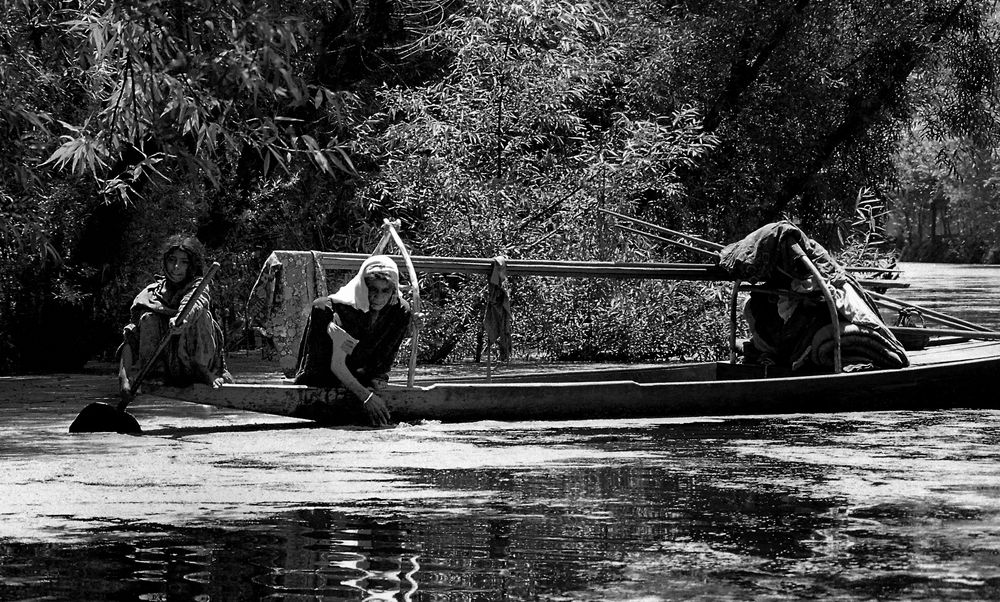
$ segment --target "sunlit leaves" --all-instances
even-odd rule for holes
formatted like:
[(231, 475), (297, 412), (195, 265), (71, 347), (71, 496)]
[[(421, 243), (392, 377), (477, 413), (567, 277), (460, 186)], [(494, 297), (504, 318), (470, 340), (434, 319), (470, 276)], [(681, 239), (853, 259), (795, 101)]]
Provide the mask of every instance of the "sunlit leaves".
[[(651, 188), (672, 196), (678, 169), (689, 165), (715, 144), (714, 137), (701, 133), (698, 111), (689, 106), (667, 115), (650, 114), (645, 107), (631, 107), (619, 100), (626, 71), (641, 66), (618, 63), (636, 38), (657, 33), (654, 27), (621, 20), (599, 2), (537, 1), (529, 2), (475, 2), (426, 37), (413, 50), (455, 53), (449, 70), (441, 80), (425, 88), (385, 89), (382, 96), (386, 106), (384, 121), (369, 123), (380, 138), (396, 206), (411, 207), (433, 223), (428, 230), (450, 232), (452, 242), (436, 237), (434, 244), (454, 244), (477, 253), (517, 252), (519, 247), (545, 253), (536, 243), (562, 221), (606, 194), (614, 197), (617, 205)], [(523, 221), (539, 207), (555, 203), (559, 210), (539, 220)], [(420, 200), (431, 194), (440, 201), (428, 208)], [(515, 230), (504, 226), (512, 222), (525, 225)], [(559, 242), (552, 236), (546, 248)]]
[(69, 168), (74, 174), (81, 175), (88, 172), (95, 172), (108, 166), (105, 160), (107, 150), (101, 141), (86, 134), (83, 128), (78, 128), (64, 122), (60, 121), (61, 125), (74, 134), (61, 136), (62, 143), (42, 165), (52, 163), (58, 168)]
[(1000, 198), (996, 193), (1000, 180), (1000, 155), (993, 146), (982, 147), (974, 140), (955, 137), (928, 140), (916, 127), (905, 139), (898, 158), (898, 183), (892, 191), (894, 203), (892, 230), (903, 248), (905, 260), (954, 260), (966, 262), (997, 262), (1000, 258)]
[[(643, 57), (628, 54), (638, 40), (661, 34), (654, 25), (600, 2), (547, 0), (512, 2), (473, 2), (413, 46), (412, 51), (452, 57), (441, 77), (425, 86), (388, 87), (379, 91), (386, 110), (366, 123), (367, 146), (382, 166), (379, 181), (364, 191), (372, 205), (413, 220), (418, 251), (429, 254), (600, 259), (630, 259), (635, 248), (616, 230), (601, 223), (596, 206), (623, 208), (651, 195), (666, 205), (680, 200), (679, 172), (696, 164), (718, 141), (701, 129), (701, 113), (690, 104), (661, 113), (645, 103), (633, 103), (627, 88), (635, 72), (655, 67)], [(554, 357), (594, 357), (603, 353), (635, 359), (692, 353), (702, 343), (693, 341), (643, 345), (631, 337), (649, 324), (635, 320), (637, 314), (649, 315), (649, 300), (640, 300), (626, 311), (616, 310), (615, 283), (606, 281), (565, 287), (557, 281), (540, 281), (517, 299), (538, 319), (518, 314), (527, 326), (521, 344)], [(601, 311), (600, 336), (562, 321), (578, 320), (586, 308), (560, 306), (561, 294), (569, 292), (595, 312)], [(440, 348), (447, 349), (473, 321), (450, 308), (452, 319), (442, 326)], [(457, 304), (475, 296), (465, 289), (449, 301)], [(651, 330), (660, 335), (662, 321)]]
[[(316, 21), (311, 21), (308, 11), (290, 16), (267, 3), (208, 1), (193, 3), (145, 2), (133, 5), (114, 4), (73, 9), (61, 25), (67, 35), (64, 52), (74, 60), (85, 96), (75, 121), (65, 118), (67, 133), (45, 163), (78, 174), (86, 173), (100, 181), (110, 177), (116, 180), (104, 189), (122, 191), (126, 176), (108, 173), (108, 165), (117, 160), (123, 149), (152, 144), (159, 148), (160, 169), (182, 170), (189, 166), (202, 166), (203, 176), (214, 182), (217, 163), (256, 148), (267, 174), (276, 167), (284, 173), (300, 162), (328, 173), (354, 172), (343, 140), (348, 126), (353, 98), (349, 93), (335, 92), (312, 80), (311, 72)], [(148, 164), (133, 173), (144, 176), (150, 172)], [(188, 154), (199, 158), (194, 162), (184, 159)], [(305, 143), (302, 135), (308, 135), (314, 144)]]

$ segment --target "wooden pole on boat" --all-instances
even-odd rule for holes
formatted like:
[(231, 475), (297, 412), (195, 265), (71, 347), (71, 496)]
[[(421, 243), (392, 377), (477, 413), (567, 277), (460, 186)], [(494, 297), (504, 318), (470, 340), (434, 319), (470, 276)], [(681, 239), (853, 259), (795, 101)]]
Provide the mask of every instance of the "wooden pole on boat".
[(798, 257), (811, 273), (816, 280), (822, 291), (823, 295), (826, 300), (829, 313), (830, 313), (834, 344), (833, 355), (834, 372), (839, 374), (842, 370), (841, 341), (841, 337), (838, 313), (835, 300), (829, 287), (819, 270), (809, 258), (798, 243), (792, 243), (790, 247), (791, 251)]
[(1000, 340), (1000, 333), (996, 332), (974, 331), (963, 329), (947, 329), (892, 326), (889, 329), (895, 334), (908, 334), (919, 335), (942, 336), (950, 336), (968, 339), (985, 340)]
[(384, 230), (374, 250), (371, 255), (375, 255), (384, 253), (391, 239), (391, 235), (389, 231), (384, 229)]
[(738, 297), (740, 290), (740, 282), (735, 280), (732, 284), (732, 289), (730, 303), (730, 364), (736, 364), (737, 360), (736, 338), (737, 326), (737, 315)]
[(694, 252), (703, 254), (708, 256), (715, 257), (716, 253), (708, 250), (690, 245), (654, 234), (646, 232), (621, 224), (615, 224), (615, 228), (628, 232), (638, 234), (649, 239), (669, 244)]
[(703, 239), (677, 231), (669, 229), (659, 225), (603, 208), (597, 208), (603, 213), (649, 228), (653, 230), (682, 238), (694, 243), (703, 245), (708, 249), (712, 251), (717, 251), (723, 249), (724, 245)]
[(489, 341), (489, 337), (487, 337), (488, 342), (486, 346), (487, 366), (487, 382), (492, 382), (492, 342)]
[[(393, 223), (389, 219), (384, 219), (384, 224), (388, 234), (396, 244), (406, 264), (411, 286), (412, 303), (411, 308), (414, 315), (420, 314), (420, 306), (419, 286), (415, 269), (410, 256)], [(419, 326), (419, 320), (414, 320), (411, 338), (411, 350), (407, 381), (407, 387), (413, 387), (418, 348)]]
[(995, 332), (986, 327), (962, 320), (958, 318), (920, 306), (915, 304), (902, 301), (871, 291), (865, 291), (870, 295), (880, 304), (892, 309), (911, 308), (919, 310), (925, 316), (943, 324), (953, 326), (959, 328), (982, 332)]

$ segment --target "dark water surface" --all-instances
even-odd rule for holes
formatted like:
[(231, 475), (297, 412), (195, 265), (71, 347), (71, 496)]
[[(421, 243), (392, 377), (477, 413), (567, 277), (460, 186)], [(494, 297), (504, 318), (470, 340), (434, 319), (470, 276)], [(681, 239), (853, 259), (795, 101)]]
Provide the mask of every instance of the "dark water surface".
[[(0, 600), (748, 600), (840, 599), (855, 600), (1000, 600), (1000, 412), (982, 411), (866, 413), (699, 419), (409, 426), (386, 431), (326, 429), (167, 402), (135, 408), (147, 436), (65, 435), (68, 421), (95, 390), (82, 376), (65, 380), (0, 379)], [(907, 264), (907, 279), (914, 287), (895, 296), (999, 327), (1000, 268)]]

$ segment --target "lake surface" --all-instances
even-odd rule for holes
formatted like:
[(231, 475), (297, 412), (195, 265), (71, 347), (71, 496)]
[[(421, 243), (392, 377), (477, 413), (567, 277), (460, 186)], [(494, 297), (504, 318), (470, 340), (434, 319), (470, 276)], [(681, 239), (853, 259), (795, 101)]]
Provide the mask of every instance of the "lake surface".
[[(108, 370), (97, 367), (86, 374), (0, 379), (0, 600), (748, 600), (835, 599), (858, 600), (1000, 600), (1000, 411), (896, 412), (669, 420), (405, 425), (387, 430), (318, 428), (301, 422), (144, 397), (132, 408), (147, 434), (139, 438), (112, 434), (68, 435), (67, 426), (83, 406), (114, 391)], [(1000, 327), (1000, 267), (903, 264), (912, 287), (892, 295), (994, 327)]]

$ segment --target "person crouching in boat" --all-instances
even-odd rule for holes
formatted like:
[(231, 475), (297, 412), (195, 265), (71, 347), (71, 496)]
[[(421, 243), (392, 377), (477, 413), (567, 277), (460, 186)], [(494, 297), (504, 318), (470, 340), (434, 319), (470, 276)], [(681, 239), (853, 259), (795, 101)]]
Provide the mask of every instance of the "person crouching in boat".
[(123, 341), (118, 351), (120, 396), (127, 404), (136, 392), (132, 387), (132, 381), (145, 364), (150, 361), (162, 338), (169, 333), (173, 335), (157, 361), (161, 364), (167, 383), (183, 386), (195, 383), (208, 384), (216, 388), (234, 381), (225, 366), (222, 330), (210, 313), (210, 295), (207, 287), (193, 305), (184, 323), (177, 323), (175, 316), (197, 288), (204, 270), (204, 247), (196, 238), (173, 235), (162, 246), (161, 265), (165, 274), (144, 288), (135, 298), (131, 307), (131, 321), (123, 328)]
[(378, 393), (388, 381), (388, 373), (414, 316), (399, 289), (399, 271), (394, 261), (386, 255), (374, 255), (365, 260), (356, 275), (333, 295), (316, 299), (313, 304), (300, 347), (299, 367), (294, 382), (310, 386), (344, 388), (357, 398), (369, 420), (375, 426), (387, 425), (390, 419), (388, 409)]

